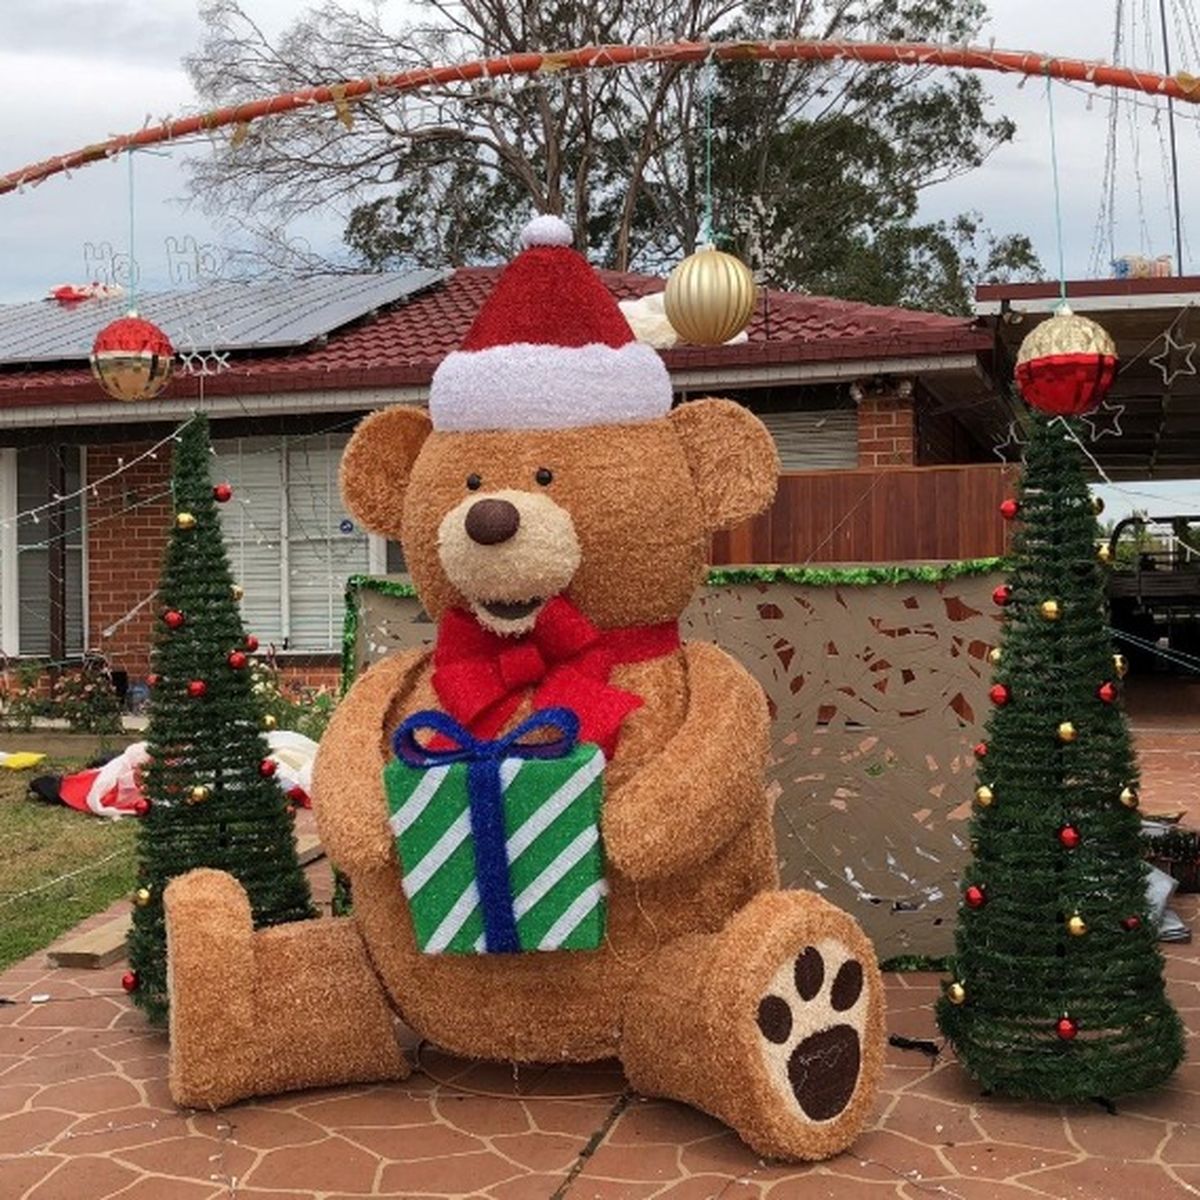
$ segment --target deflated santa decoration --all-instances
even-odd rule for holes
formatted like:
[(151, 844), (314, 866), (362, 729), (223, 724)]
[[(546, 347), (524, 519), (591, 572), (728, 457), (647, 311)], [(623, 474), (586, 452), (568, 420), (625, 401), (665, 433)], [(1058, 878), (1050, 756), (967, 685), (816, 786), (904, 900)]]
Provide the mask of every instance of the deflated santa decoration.
[(818, 1160), (844, 1149), (864, 1126), (880, 1079), (884, 997), (871, 945), (851, 918), (810, 892), (779, 890), (770, 807), (762, 781), (769, 734), (766, 698), (746, 670), (714, 645), (680, 643), (677, 621), (705, 572), (710, 534), (761, 512), (773, 499), (779, 462), (769, 433), (744, 407), (712, 398), (673, 406), (670, 380), (656, 351), (635, 341), (616, 304), (557, 218), (540, 217), (525, 229), (525, 249), (504, 272), (460, 349), (439, 365), (427, 409), (399, 405), (362, 422), (342, 459), (346, 506), (365, 527), (402, 543), (421, 602), (439, 625), (434, 650), (396, 653), (366, 672), (342, 702), (319, 748), (314, 803), (325, 848), (353, 882), (354, 915), (254, 931), (245, 894), (232, 876), (200, 870), (174, 880), (166, 892), (171, 972), (171, 1089), (178, 1103), (209, 1107), (276, 1090), (405, 1077), (411, 1070), (392, 1033), (395, 1019), (456, 1055), (520, 1063), (620, 1059), (635, 1090), (688, 1102), (722, 1119), (762, 1155)]

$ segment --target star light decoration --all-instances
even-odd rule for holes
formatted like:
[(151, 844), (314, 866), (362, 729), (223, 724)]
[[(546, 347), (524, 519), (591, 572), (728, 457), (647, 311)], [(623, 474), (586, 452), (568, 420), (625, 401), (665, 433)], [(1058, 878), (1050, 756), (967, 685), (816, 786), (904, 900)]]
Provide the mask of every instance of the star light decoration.
[[(1164, 387), (1171, 387), (1175, 379), (1181, 376), (1195, 376), (1198, 372), (1192, 357), (1197, 348), (1197, 342), (1181, 343), (1175, 341), (1172, 329), (1163, 333), (1164, 348), (1149, 360), (1151, 364), (1158, 369), (1162, 377)], [(1183, 353), (1182, 365), (1172, 367), (1173, 354), (1178, 351)]]

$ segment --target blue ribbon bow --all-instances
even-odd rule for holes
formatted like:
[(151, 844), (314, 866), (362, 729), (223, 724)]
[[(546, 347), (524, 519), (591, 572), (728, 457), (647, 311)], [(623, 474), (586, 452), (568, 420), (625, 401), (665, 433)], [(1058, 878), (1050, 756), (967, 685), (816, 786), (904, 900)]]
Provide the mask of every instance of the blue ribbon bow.
[[(538, 710), (508, 734), (491, 741), (478, 739), (450, 715), (432, 710), (419, 711), (405, 719), (392, 738), (395, 755), (409, 766), (420, 768), (466, 763), (468, 798), (478, 891), (483, 918), (486, 950), (490, 953), (520, 952), (507, 855), (500, 766), (504, 758), (551, 759), (566, 757), (578, 743), (579, 717), (565, 706)], [(443, 748), (423, 746), (416, 739), (419, 731), (432, 731), (452, 744)], [(528, 742), (529, 737), (547, 730), (557, 731), (559, 736), (549, 741)]]

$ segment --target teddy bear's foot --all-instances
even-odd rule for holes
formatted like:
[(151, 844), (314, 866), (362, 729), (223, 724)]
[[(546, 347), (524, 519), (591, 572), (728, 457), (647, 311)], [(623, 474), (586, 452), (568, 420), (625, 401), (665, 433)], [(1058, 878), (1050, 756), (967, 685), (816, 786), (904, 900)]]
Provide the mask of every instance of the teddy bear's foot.
[(225, 873), (202, 868), (171, 881), (163, 895), (167, 927), (171, 1095), (180, 1106), (215, 1108), (252, 1096), (315, 1086), (405, 1078), (411, 1070), (396, 1040), (394, 1020), (353, 921), (330, 919), (298, 922), (254, 932), (248, 898), (237, 880)]
[(725, 1121), (754, 1149), (767, 1156), (807, 1160), (828, 1158), (849, 1146), (868, 1119), (881, 1074), (884, 1038), (884, 993), (872, 946), (855, 922), (846, 914), (809, 892), (766, 892), (757, 896), (716, 934), (687, 936), (663, 948), (648, 965), (627, 1011), (621, 1054), (630, 1082), (639, 1091), (686, 1101)]

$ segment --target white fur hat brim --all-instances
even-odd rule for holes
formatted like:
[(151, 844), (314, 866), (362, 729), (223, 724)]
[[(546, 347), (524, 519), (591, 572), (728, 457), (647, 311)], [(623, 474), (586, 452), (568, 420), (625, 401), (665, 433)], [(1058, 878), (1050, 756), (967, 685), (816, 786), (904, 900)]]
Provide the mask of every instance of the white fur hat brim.
[(450, 432), (520, 429), (552, 429), (641, 422), (663, 417), (671, 410), (672, 390), (669, 375), (658, 353), (650, 347), (633, 341), (618, 348), (599, 343), (576, 347), (520, 343), (450, 353), (436, 369), (430, 386), (429, 411), (435, 430)]

